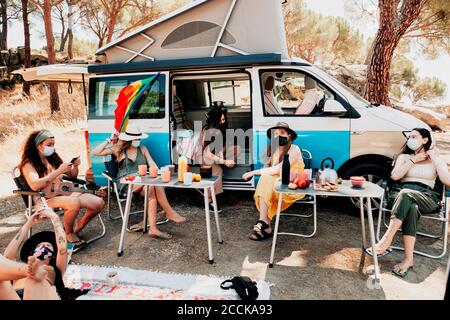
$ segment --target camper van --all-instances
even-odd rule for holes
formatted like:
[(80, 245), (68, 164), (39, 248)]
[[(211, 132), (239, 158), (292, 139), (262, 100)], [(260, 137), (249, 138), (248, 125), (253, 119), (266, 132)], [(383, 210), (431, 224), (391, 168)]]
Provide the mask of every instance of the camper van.
[[(339, 175), (344, 178), (361, 174), (374, 183), (380, 181), (389, 171), (389, 164), (405, 143), (404, 131), (417, 127), (429, 127), (421, 121), (407, 114), (385, 106), (372, 104), (319, 68), (303, 60), (289, 58), (286, 45), (281, 0), (197, 0), (192, 4), (140, 28), (108, 44), (96, 52), (104, 62), (90, 65), (54, 65), (20, 71), (25, 80), (33, 80), (83, 83), (88, 109), (88, 129), (87, 133), (88, 151), (93, 149), (112, 134), (114, 126), (114, 112), (118, 95), (122, 88), (135, 81), (158, 75), (139, 111), (129, 118), (150, 136), (144, 142), (159, 166), (171, 164), (176, 157), (173, 146), (176, 127), (173, 107), (175, 99), (181, 102), (187, 123), (205, 123), (207, 110), (216, 105), (226, 108), (229, 128), (249, 132), (247, 142), (240, 152), (248, 160), (224, 171), (224, 189), (254, 190), (257, 182), (254, 178), (248, 182), (242, 179), (243, 173), (263, 166), (263, 154), (268, 144), (266, 130), (282, 120), (298, 133), (295, 143), (312, 154), (312, 168), (319, 168), (323, 159), (332, 158)], [(297, 110), (304, 98), (305, 92), (312, 83), (321, 98), (307, 113), (298, 114)], [(96, 185), (106, 185), (107, 181), (102, 175), (104, 168), (103, 158), (89, 154)], [(267, 100), (268, 93), (271, 102), (277, 104), (278, 111), (274, 113)], [(268, 81), (273, 81), (273, 87), (267, 88)]]

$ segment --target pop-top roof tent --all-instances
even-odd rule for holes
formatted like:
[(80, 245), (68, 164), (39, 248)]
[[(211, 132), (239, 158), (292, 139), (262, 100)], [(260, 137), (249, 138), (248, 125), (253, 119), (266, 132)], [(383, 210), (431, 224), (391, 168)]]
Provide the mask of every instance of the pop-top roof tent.
[(197, 0), (192, 4), (154, 21), (106, 45), (98, 50), (96, 54), (105, 54), (105, 63), (126, 63), (144, 61), (186, 59), (191, 58), (274, 53), (278, 53), (287, 60), (288, 55), (284, 27), (282, 7), (282, 0)]
[(97, 50), (97, 54), (105, 56), (104, 63), (87, 65), (52, 65), (18, 70), (14, 72), (23, 76), (25, 81), (60, 82), (87, 82), (92, 74), (126, 72), (135, 72), (145, 70), (165, 70), (179, 68), (208, 66), (213, 67), (245, 65), (274, 64), (288, 58), (282, 8), (283, 0), (196, 0), (190, 5), (181, 8), (117, 39)]

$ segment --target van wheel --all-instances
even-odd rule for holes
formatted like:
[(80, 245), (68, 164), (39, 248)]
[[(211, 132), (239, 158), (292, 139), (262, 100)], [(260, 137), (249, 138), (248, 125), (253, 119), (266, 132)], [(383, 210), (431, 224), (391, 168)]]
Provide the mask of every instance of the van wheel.
[[(342, 175), (343, 180), (348, 180), (352, 176), (363, 176), (366, 180), (376, 184), (381, 185), (382, 181), (388, 177), (389, 171), (387, 167), (386, 169), (383, 165), (375, 163), (363, 163), (354, 166)], [(345, 207), (350, 209), (349, 212), (353, 215), (360, 216), (360, 203), (359, 198), (353, 197), (355, 198), (346, 198), (342, 199), (347, 203)], [(371, 199), (372, 211), (374, 213), (378, 213), (380, 205), (379, 199)], [(365, 208), (367, 207), (367, 204), (364, 204)]]

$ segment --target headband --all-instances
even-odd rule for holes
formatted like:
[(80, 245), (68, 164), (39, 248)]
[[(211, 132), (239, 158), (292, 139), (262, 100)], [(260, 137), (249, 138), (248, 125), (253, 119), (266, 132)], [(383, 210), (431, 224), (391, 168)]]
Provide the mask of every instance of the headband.
[(45, 129), (44, 129), (39, 132), (34, 141), (36, 146), (40, 144), (44, 141), (49, 138), (54, 138), (54, 135), (49, 131)]

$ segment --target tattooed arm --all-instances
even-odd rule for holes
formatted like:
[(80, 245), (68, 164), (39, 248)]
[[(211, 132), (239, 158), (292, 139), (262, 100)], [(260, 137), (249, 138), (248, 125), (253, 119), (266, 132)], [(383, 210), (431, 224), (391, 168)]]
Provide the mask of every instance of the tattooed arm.
[(41, 217), (40, 213), (38, 211), (28, 219), (26, 223), (22, 226), (18, 232), (8, 245), (4, 252), (4, 257), (12, 260), (16, 260), (16, 256), (19, 248), (22, 243), (25, 239), (27, 235), (29, 230), (34, 226), (39, 224), (43, 222), (45, 218)]
[(68, 255), (67, 246), (67, 242), (64, 229), (61, 221), (59, 217), (51, 208), (47, 208), (42, 214), (43, 215), (50, 219), (54, 227), (55, 234), (57, 246), (56, 266), (57, 266), (61, 273), (61, 276), (64, 276), (65, 271), (66, 271)]

